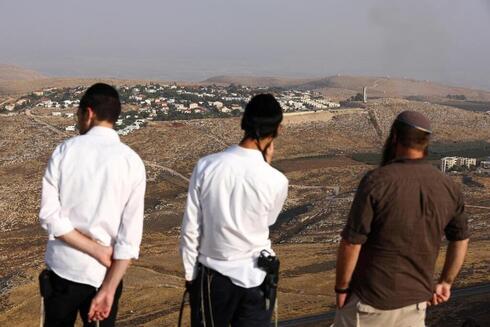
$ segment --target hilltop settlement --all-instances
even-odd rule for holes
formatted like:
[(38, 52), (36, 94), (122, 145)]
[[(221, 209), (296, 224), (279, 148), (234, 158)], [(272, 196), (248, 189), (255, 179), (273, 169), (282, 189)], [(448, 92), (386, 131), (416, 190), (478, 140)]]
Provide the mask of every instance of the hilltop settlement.
[[(340, 104), (324, 98), (321, 94), (310, 91), (273, 89), (267, 88), (254, 88), (240, 85), (218, 86), (214, 85), (206, 86), (180, 86), (176, 84), (164, 84), (153, 83), (144, 85), (122, 86), (118, 88), (124, 108), (124, 113), (116, 124), (119, 134), (126, 135), (144, 126), (147, 121), (184, 120), (206, 118), (221, 118), (239, 116), (247, 102), (254, 94), (262, 92), (274, 92), (285, 112), (314, 111), (326, 110), (340, 107)], [(71, 118), (79, 104), (79, 100), (86, 87), (79, 86), (72, 88), (49, 88), (33, 92), (18, 99), (12, 103), (6, 104), (0, 109), (6, 112), (17, 112), (29, 108), (39, 108), (56, 109), (52, 112), (52, 116), (65, 116)], [(64, 127), (66, 131), (75, 131), (75, 124)]]

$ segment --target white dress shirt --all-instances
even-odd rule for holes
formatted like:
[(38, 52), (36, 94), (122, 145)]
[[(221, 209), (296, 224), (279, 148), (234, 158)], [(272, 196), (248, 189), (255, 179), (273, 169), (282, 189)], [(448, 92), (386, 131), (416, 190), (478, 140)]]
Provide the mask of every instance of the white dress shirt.
[(248, 149), (235, 145), (222, 152), (210, 155), (199, 160), (192, 175), (189, 187), (187, 202), (182, 225), (180, 248), (184, 266), (186, 280), (194, 280), (197, 274), (197, 261), (210, 268), (230, 278), (235, 285), (247, 288), (258, 286), (263, 282), (266, 274), (263, 270), (257, 267), (257, 259), (261, 250), (265, 249), (273, 254), (269, 237), (269, 226), (275, 223), (287, 196), (288, 180), (284, 175), (264, 161), (262, 154), (259, 150)]
[(113, 259), (134, 259), (138, 258), (142, 235), (144, 208), (144, 197), (146, 180), (144, 164), (138, 155), (126, 145), (120, 142), (119, 137), (113, 129), (102, 127), (93, 127), (87, 134), (68, 139), (57, 147), (51, 157), (43, 179), (41, 208), (39, 216), (42, 227), (47, 230), (49, 237), (45, 258), (47, 266), (61, 277), (76, 282), (99, 287), (102, 283), (106, 273), (106, 268), (92, 257), (72, 247), (55, 237), (61, 236), (75, 229), (104, 245), (112, 245), (114, 248)]

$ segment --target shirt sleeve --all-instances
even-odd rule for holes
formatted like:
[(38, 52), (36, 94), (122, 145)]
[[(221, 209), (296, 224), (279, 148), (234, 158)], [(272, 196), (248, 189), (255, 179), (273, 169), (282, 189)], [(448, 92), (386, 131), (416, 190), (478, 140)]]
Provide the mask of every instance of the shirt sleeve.
[(280, 213), (287, 198), (288, 192), (288, 185), (289, 183), (286, 177), (284, 182), (281, 187), (281, 188), (277, 194), (276, 194), (274, 203), (273, 204), (272, 209), (270, 212), (268, 222), (269, 226), (273, 225), (276, 221)]
[(454, 216), (453, 217), (445, 228), (445, 235), (448, 241), (458, 241), (468, 239), (469, 237), (468, 218), (465, 212), (465, 207), (464, 200), (462, 192), (458, 189), (458, 200)]
[(54, 151), (50, 159), (42, 181), (42, 185), (41, 206), (39, 216), (41, 227), (47, 231), (50, 239), (64, 235), (73, 230), (74, 228), (67, 214), (62, 209), (60, 201), (59, 190), (60, 168), (60, 164), (62, 156), (62, 151), (63, 147), (61, 143)]
[(371, 225), (374, 216), (373, 203), (372, 186), (369, 180), (369, 174), (367, 174), (361, 181), (352, 204), (346, 225), (341, 233), (342, 238), (352, 244), (363, 244), (367, 241), (368, 235), (371, 230)]
[(140, 159), (138, 170), (137, 168), (138, 173), (131, 192), (123, 211), (119, 228), (114, 247), (113, 259), (120, 260), (138, 259), (143, 230), (144, 210), (144, 199), (146, 187), (146, 174), (144, 165)]
[(181, 229), (180, 252), (183, 262), (185, 274), (185, 279), (188, 281), (194, 280), (197, 275), (197, 261), (202, 220), (202, 212), (200, 202), (200, 186), (198, 180), (198, 163), (193, 172), (190, 181), (186, 205)]

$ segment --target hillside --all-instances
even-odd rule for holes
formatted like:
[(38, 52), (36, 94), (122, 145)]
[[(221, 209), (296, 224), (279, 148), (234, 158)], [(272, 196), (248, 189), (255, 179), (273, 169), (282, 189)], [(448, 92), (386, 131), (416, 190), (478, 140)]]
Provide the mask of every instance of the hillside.
[(338, 75), (323, 78), (309, 79), (301, 79), (270, 77), (221, 76), (213, 77), (202, 82), (204, 84), (214, 83), (219, 84), (239, 84), (253, 86), (260, 86), (287, 87), (318, 91), (329, 97), (341, 100), (361, 92), (364, 86), (368, 88), (368, 96), (375, 97), (395, 97), (403, 98), (411, 96), (432, 97), (445, 97), (448, 95), (463, 95), (468, 99), (480, 101), (490, 101), (490, 91), (472, 89), (468, 88), (451, 86), (429, 81), (424, 81), (409, 79), (382, 77), (354, 76), (347, 76)]
[[(171, 83), (167, 81), (139, 80), (129, 80), (105, 78), (41, 78), (43, 79), (29, 80), (16, 80), (8, 81), (0, 79), (0, 95), (17, 95), (24, 94), (46, 88), (56, 87), (57, 88), (66, 88), (80, 86), (88, 86), (98, 82), (104, 82), (113, 85), (128, 85), (145, 84), (153, 82)], [(185, 85), (189, 85), (194, 84), (189, 82), (178, 82), (178, 84)]]
[(445, 97), (448, 95), (464, 95), (468, 99), (484, 101), (490, 100), (490, 91), (472, 89), (468, 88), (451, 86), (429, 81), (422, 81), (418, 80), (381, 77), (345, 76), (333, 76), (303, 84), (300, 88), (314, 89), (328, 92), (331, 89), (349, 90), (360, 93), (365, 85), (368, 89), (368, 96), (383, 97), (405, 97), (412, 96), (435, 97)]
[(229, 84), (246, 85), (252, 87), (290, 87), (307, 83), (314, 81), (316, 79), (305, 79), (282, 77), (265, 77), (249, 76), (227, 75), (218, 76), (212, 77), (201, 82), (201, 84)]
[(46, 77), (44, 75), (38, 72), (17, 66), (12, 65), (0, 64), (0, 81), (30, 81), (40, 79)]
[[(289, 180), (288, 198), (284, 210), (271, 232), (275, 250), (281, 258), (280, 298), (279, 317), (283, 319), (319, 314), (334, 309), (335, 262), (338, 239), (358, 184), (365, 172), (373, 168), (361, 155), (377, 155), (395, 117), (401, 110), (412, 109), (426, 114), (433, 123), (435, 145), (466, 152), (470, 146), (478, 150), (477, 158), (490, 155), (490, 115), (419, 101), (384, 99), (369, 100), (365, 107), (286, 116), (277, 142), (273, 165), (283, 171)], [(125, 279), (125, 289), (121, 303), (118, 326), (175, 326), (184, 284), (178, 249), (179, 229), (185, 204), (188, 180), (195, 162), (201, 157), (241, 141), (240, 118), (215, 118), (180, 121), (154, 121), (121, 139), (139, 154), (146, 164), (147, 188), (145, 199), (145, 229), (140, 259), (132, 264)], [(54, 117), (50, 109), (37, 108), (29, 114), (0, 115), (0, 199), (0, 233), (0, 327), (14, 320), (16, 326), (34, 326), (39, 320), (39, 301), (37, 275), (43, 266), (43, 253), (47, 237), (38, 224), (39, 201), (42, 175), (49, 156), (57, 144), (68, 136), (63, 127), (74, 123), (70, 117)], [(456, 286), (461, 287), (489, 283), (488, 260), (490, 241), (488, 230), (490, 177), (470, 173), (451, 177), (463, 189), (471, 222), (472, 245)], [(453, 301), (435, 313), (429, 313), (429, 326), (460, 327), (459, 319), (470, 312), (489, 314), (488, 306), (483, 306), (487, 298), (465, 299), (463, 303)], [(437, 262), (437, 272), (442, 268), (442, 256)], [(475, 183), (464, 183), (469, 177)]]

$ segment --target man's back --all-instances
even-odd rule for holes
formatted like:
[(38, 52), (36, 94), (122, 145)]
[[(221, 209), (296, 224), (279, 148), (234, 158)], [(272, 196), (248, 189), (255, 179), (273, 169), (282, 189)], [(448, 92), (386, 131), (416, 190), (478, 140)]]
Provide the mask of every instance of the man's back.
[[(47, 227), (50, 239), (46, 250), (46, 262), (50, 268), (63, 278), (97, 287), (102, 283), (106, 270), (96, 259), (53, 237), (73, 228), (102, 244), (114, 246), (114, 255), (137, 257), (140, 239), (143, 209), (142, 203), (137, 203), (144, 196), (145, 172), (144, 166), (138, 155), (120, 141), (116, 132), (110, 128), (93, 127), (87, 134), (75, 137), (64, 142), (54, 152), (43, 180), (43, 201), (40, 215), (41, 223)], [(139, 196), (134, 196), (137, 192), (143, 193)], [(136, 200), (131, 201), (132, 196)]]
[(445, 232), (447, 239), (463, 239), (468, 236), (462, 232), (467, 230), (464, 214), (464, 202), (459, 188), (447, 177), (423, 160), (399, 160), (368, 173), (362, 181), (351, 212), (351, 218), (343, 233), (343, 237), (356, 243), (364, 242), (352, 281), (352, 289), (365, 302), (377, 308), (386, 310), (398, 308), (430, 299), (433, 291), (433, 271), (442, 238)]
[(287, 180), (285, 176), (264, 161), (260, 152), (256, 150), (245, 149), (239, 146), (234, 146), (222, 152), (203, 158), (198, 164), (196, 169), (201, 177), (198, 181), (200, 189), (200, 199), (204, 221), (200, 253), (215, 259), (230, 260), (248, 257), (264, 248), (269, 249), (270, 245), (268, 227), (274, 223), (281, 209), (282, 204), (287, 192)]

